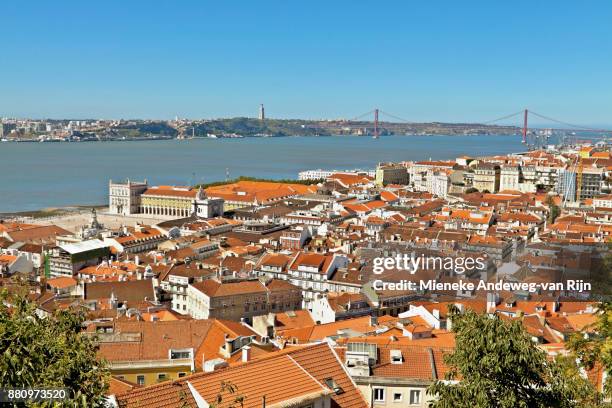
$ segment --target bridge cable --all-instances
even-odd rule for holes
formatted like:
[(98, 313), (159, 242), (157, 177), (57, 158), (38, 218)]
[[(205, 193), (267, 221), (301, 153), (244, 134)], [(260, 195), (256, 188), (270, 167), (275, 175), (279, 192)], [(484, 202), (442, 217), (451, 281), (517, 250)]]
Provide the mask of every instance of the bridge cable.
[(569, 123), (549, 117), (540, 114), (533, 111), (529, 111), (529, 113), (539, 118), (553, 122), (579, 130), (589, 131), (602, 132), (611, 132), (611, 130), (603, 129), (599, 129), (591, 128), (579, 125)]
[(491, 120), (482, 122), (480, 122), (480, 124), (485, 125), (497, 122), (514, 117), (523, 113), (524, 111), (525, 110), (520, 110), (520, 111), (507, 115)]
[(379, 112), (393, 119), (398, 120), (401, 122), (408, 123), (416, 123), (413, 121), (411, 121), (397, 116), (381, 110), (379, 110)]
[(371, 111), (365, 113), (348, 120), (350, 122), (352, 122), (361, 121), (359, 120), (365, 117), (373, 114), (375, 110), (371, 110)]

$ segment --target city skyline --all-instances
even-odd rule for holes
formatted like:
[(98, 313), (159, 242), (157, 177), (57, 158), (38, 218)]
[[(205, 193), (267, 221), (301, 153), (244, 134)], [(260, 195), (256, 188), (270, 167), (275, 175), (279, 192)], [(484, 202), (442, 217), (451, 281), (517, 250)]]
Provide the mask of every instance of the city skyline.
[(0, 69), (3, 78), (0, 116), (50, 118), (132, 118), (157, 119), (256, 116), (260, 102), (266, 105), (266, 116), (274, 118), (352, 118), (376, 106), (414, 122), (483, 122), (526, 107), (569, 122), (589, 126), (610, 126), (608, 108), (612, 87), (607, 75), (612, 68), (612, 57), (604, 51), (612, 38), (607, 19), (611, 6), (603, 1), (588, 9), (569, 2), (555, 3), (555, 14), (550, 13), (551, 2), (500, 4), (474, 2), (469, 5), (446, 2), (436, 5), (390, 3), (377, 8), (362, 3), (309, 4), (308, 8), (278, 3), (253, 4), (241, 3), (232, 7), (211, 7), (206, 3), (184, 3), (182, 8), (156, 3), (106, 3), (102, 5), (65, 2), (60, 6), (31, 2), (6, 5), (9, 18), (0, 28), (0, 35), (7, 40), (4, 49), (5, 62)]

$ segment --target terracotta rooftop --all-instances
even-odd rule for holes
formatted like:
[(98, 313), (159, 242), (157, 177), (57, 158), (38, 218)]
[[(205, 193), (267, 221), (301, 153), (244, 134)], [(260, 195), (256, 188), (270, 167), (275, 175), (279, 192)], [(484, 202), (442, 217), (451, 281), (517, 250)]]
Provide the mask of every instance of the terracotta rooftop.
[(253, 280), (238, 282), (226, 282), (222, 283), (216, 280), (210, 279), (193, 283), (193, 287), (206, 295), (210, 297), (220, 297), (251, 293), (265, 293), (269, 291), (299, 289), (288, 282), (274, 279), (265, 285), (258, 280)]
[[(244, 396), (244, 408), (260, 408), (265, 395), (266, 406), (299, 406), (326, 395), (331, 395), (332, 406), (340, 408), (367, 408), (365, 400), (343, 368), (335, 352), (326, 343), (305, 347), (291, 348), (247, 362), (216, 370), (210, 373), (200, 373), (185, 377), (176, 381), (163, 383), (135, 390), (117, 396), (118, 404), (124, 408), (143, 406), (155, 408), (176, 407), (181, 404), (185, 407), (196, 407), (195, 398), (201, 398), (210, 403), (216, 400), (223, 381), (232, 383), (237, 389), (236, 395)], [(344, 391), (337, 394), (327, 386), (325, 380), (330, 378)], [(233, 396), (225, 392), (222, 407), (227, 407)]]
[(113, 293), (119, 302), (128, 302), (128, 305), (144, 301), (145, 299), (151, 301), (155, 300), (155, 293), (152, 280), (142, 280), (115, 282), (98, 282), (86, 283), (84, 287), (84, 297), (86, 300), (103, 299), (110, 299)]

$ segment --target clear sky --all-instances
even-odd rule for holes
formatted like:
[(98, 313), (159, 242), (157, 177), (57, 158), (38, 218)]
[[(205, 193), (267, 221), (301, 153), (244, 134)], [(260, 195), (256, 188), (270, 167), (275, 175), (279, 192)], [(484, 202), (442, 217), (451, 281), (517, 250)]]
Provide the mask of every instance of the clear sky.
[(264, 103), (270, 118), (353, 118), (375, 107), (413, 121), (484, 121), (526, 108), (576, 124), (612, 125), (612, 1), (574, 1), (530, 0), (434, 1), (281, 0), (277, 1), (113, 1), (37, 1), (22, 0), (3, 2), (0, 28), (0, 116), (66, 118), (146, 118), (256, 116), (259, 103)]

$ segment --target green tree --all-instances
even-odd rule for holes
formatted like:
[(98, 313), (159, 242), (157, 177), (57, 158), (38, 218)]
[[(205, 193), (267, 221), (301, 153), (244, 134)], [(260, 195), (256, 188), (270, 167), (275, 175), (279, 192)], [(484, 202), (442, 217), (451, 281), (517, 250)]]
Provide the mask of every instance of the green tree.
[(86, 316), (84, 310), (59, 310), (51, 316), (42, 318), (37, 315), (35, 304), (29, 301), (25, 293), (10, 294), (4, 289), (0, 294), (0, 387), (7, 388), (32, 387), (65, 388), (69, 389), (69, 399), (64, 401), (60, 405), (49, 402), (27, 404), (33, 407), (63, 406), (68, 407), (90, 407), (103, 406), (105, 392), (108, 385), (109, 373), (104, 363), (97, 359), (96, 347), (92, 339), (82, 334), (81, 329)]
[[(612, 367), (612, 302), (604, 302), (598, 307), (596, 323), (586, 328), (592, 334), (586, 335), (578, 333), (571, 337), (568, 343), (568, 347), (573, 351), (583, 367), (588, 370), (593, 369), (597, 364), (601, 364), (605, 369), (610, 370)], [(608, 398), (612, 398), (612, 374), (607, 376), (604, 393)]]
[(554, 223), (558, 216), (560, 215), (561, 211), (559, 207), (554, 203), (553, 196), (549, 195), (546, 200), (546, 204), (547, 204), (549, 208), (548, 221), (550, 224)]
[(608, 243), (605, 251), (606, 253), (603, 258), (601, 263), (594, 266), (588, 281), (592, 283), (591, 296), (595, 299), (609, 304), (612, 299), (612, 243)]
[(491, 316), (470, 311), (460, 314), (454, 306), (450, 311), (453, 331), (456, 335), (456, 349), (445, 357), (445, 363), (449, 366), (448, 381), (436, 381), (428, 389), (429, 394), (437, 397), (429, 406), (435, 408), (494, 408), (584, 407), (586, 402), (592, 399), (593, 389), (588, 382), (580, 377), (577, 370), (570, 373), (567, 366), (548, 359), (545, 353), (538, 348), (524, 330), (520, 321), (506, 321), (496, 316)]

